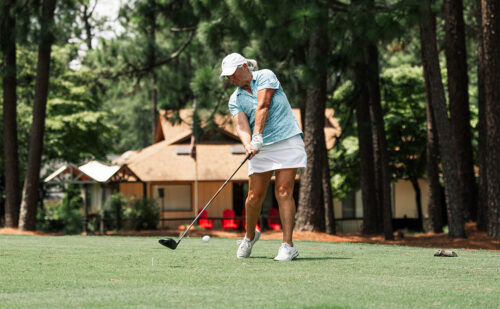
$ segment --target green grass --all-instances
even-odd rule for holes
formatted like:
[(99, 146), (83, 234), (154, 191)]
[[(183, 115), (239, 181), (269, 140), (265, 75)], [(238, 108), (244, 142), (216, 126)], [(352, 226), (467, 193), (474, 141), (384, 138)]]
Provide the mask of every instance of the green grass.
[(199, 238), (185, 238), (175, 251), (159, 246), (156, 237), (42, 236), (13, 236), (0, 235), (0, 308), (146, 308), (151, 307), (174, 308), (434, 308), (498, 308), (500, 304), (500, 252), (483, 250), (475, 251), (457, 250), (458, 258), (433, 257), (434, 249), (396, 246), (301, 241), (295, 243), (301, 255), (293, 262), (276, 262), (272, 260), (281, 242), (273, 240), (261, 240), (255, 246), (251, 258), (242, 260), (235, 259), (237, 246), (234, 239), (213, 238), (206, 243)]

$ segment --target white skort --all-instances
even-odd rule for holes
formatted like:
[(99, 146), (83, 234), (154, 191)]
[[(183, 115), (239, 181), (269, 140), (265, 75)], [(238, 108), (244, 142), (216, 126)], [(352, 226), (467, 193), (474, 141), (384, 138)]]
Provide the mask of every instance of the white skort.
[(307, 162), (307, 156), (305, 150), (305, 146), (301, 136), (296, 134), (295, 136), (279, 142), (269, 145), (263, 146), (259, 153), (252, 158), (249, 162), (248, 175), (251, 175), (255, 173), (260, 173), (282, 169), (297, 168), (301, 169), (306, 168)]

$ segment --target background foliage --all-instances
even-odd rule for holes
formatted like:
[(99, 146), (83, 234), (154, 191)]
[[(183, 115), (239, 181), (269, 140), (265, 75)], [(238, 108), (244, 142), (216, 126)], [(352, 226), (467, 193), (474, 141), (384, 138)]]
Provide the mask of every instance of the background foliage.
[[(377, 44), (380, 54), (380, 81), (386, 133), (389, 145), (392, 180), (418, 178), (425, 174), (425, 91), (421, 64), (418, 24), (420, 0), (376, 0), (374, 11), (366, 10), (364, 1), (317, 1), (318, 7), (311, 6), (307, 0), (275, 1), (189, 0), (136, 0), (124, 2), (114, 23), (124, 29), (110, 37), (99, 36), (110, 24), (110, 19), (96, 14), (85, 17), (83, 13), (101, 0), (63, 0), (56, 8), (55, 43), (52, 49), (50, 88), (47, 112), (43, 162), (47, 167), (56, 160), (78, 163), (95, 158), (105, 160), (107, 155), (145, 147), (151, 144), (152, 110), (152, 92), (157, 92), (157, 109), (191, 108), (196, 101), (199, 117), (209, 124), (202, 130), (210, 130), (214, 114), (228, 114), (226, 102), (233, 89), (229, 84), (218, 80), (220, 61), (228, 53), (237, 52), (258, 60), (260, 68), (271, 68), (280, 80), (293, 107), (304, 107), (306, 82), (316, 73), (306, 65), (308, 34), (307, 29), (317, 10), (329, 9), (328, 31), (329, 35), (329, 53), (324, 55), (328, 64), (327, 106), (332, 107), (343, 129), (342, 137), (329, 154), (333, 196), (339, 200), (359, 188), (359, 168), (356, 123), (352, 116), (354, 97), (352, 64), (361, 56), (354, 39), (359, 36)], [(28, 1), (32, 6), (17, 2), (17, 7), (26, 9), (18, 18), (17, 40), (18, 124), (20, 179), (24, 179), (36, 73), (38, 24), (30, 21), (40, 13), (40, 3)], [(468, 59), (471, 67), (477, 64), (474, 5), (466, 0), (464, 9), (467, 33)], [(471, 121), (474, 133), (473, 145), (477, 148), (477, 73), (470, 69)], [(442, 48), (444, 33), (441, 12), (442, 1), (434, 1), (434, 9), (438, 16), (437, 30), (438, 46)], [(154, 214), (154, 206), (147, 202), (142, 205), (148, 216)], [(440, 53), (444, 84), (447, 80), (443, 53)], [(0, 200), (3, 195), (4, 181), (0, 179)], [(0, 170), (4, 167), (2, 150), (0, 157)], [(130, 213), (131, 218), (143, 216)]]

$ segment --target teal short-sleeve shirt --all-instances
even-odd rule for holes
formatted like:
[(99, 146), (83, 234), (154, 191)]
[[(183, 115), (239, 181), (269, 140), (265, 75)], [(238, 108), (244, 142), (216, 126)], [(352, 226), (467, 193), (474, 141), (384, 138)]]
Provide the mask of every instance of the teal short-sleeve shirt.
[(255, 125), (255, 112), (257, 105), (257, 91), (264, 89), (274, 89), (275, 91), (270, 106), (267, 120), (264, 127), (263, 138), (263, 145), (266, 146), (289, 138), (299, 134), (303, 137), (303, 134), (299, 127), (288, 100), (275, 74), (269, 70), (266, 69), (252, 72), (253, 76), (251, 83), (252, 94), (244, 90), (239, 87), (234, 91), (229, 100), (229, 109), (233, 117), (243, 111), (248, 119), (252, 133)]

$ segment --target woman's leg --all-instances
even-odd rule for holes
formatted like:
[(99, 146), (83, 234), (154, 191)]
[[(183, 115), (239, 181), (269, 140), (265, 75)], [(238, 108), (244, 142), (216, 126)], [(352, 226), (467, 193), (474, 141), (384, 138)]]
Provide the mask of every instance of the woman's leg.
[(255, 229), (262, 207), (262, 206), (272, 174), (272, 171), (261, 173), (255, 173), (249, 176), (249, 190), (245, 205), (246, 211), (246, 238), (250, 240), (254, 239)]
[(283, 169), (275, 171), (276, 180), (275, 185), (275, 196), (278, 203), (283, 233), (283, 242), (293, 246), (293, 242), (292, 237), (295, 218), (296, 207), (293, 195), (295, 177), (297, 169), (293, 168), (294, 169)]

